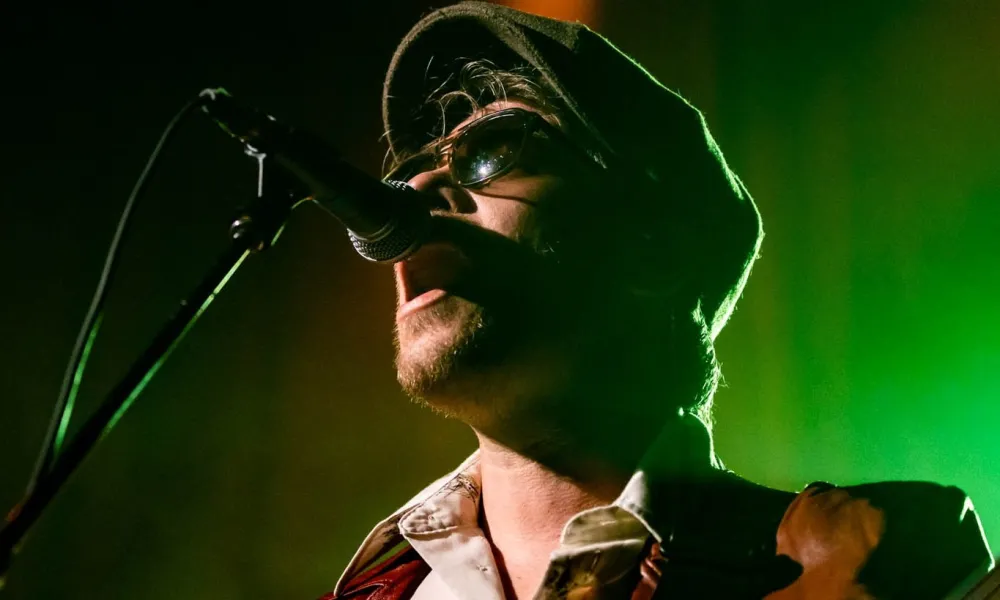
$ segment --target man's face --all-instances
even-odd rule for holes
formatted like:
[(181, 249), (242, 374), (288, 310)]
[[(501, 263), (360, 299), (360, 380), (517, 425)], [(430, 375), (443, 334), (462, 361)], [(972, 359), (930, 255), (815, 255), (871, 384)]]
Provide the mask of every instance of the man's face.
[[(588, 166), (566, 160), (565, 150), (552, 140), (529, 140), (515, 168), (481, 187), (463, 188), (453, 183), (447, 164), (414, 176), (408, 183), (439, 202), (434, 209), (439, 235), (410, 258), (394, 266), (399, 309), (396, 316), (397, 374), (404, 391), (444, 413), (461, 418), (474, 426), (524, 408), (519, 404), (552, 392), (567, 373), (569, 331), (578, 325), (571, 283), (552, 272), (546, 214), (558, 212), (574, 199), (576, 183), (572, 173)], [(534, 108), (515, 101), (493, 103), (457, 126), (454, 131), (484, 114), (511, 107)]]

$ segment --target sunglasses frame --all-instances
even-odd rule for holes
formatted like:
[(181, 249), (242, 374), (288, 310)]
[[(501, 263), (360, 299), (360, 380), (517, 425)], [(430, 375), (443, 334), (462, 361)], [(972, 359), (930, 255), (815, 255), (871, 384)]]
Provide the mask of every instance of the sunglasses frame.
[[(404, 160), (387, 175), (385, 179), (398, 179), (397, 174), (405, 170), (407, 166), (431, 157), (434, 170), (446, 161), (451, 178), (457, 185), (467, 188), (481, 187), (511, 171), (518, 163), (530, 136), (541, 130), (551, 139), (558, 141), (572, 150), (580, 158), (593, 165), (604, 167), (598, 160), (574, 142), (561, 130), (547, 121), (538, 113), (521, 108), (512, 107), (487, 114), (468, 123), (446, 137), (437, 140)], [(474, 134), (477, 129), (491, 122), (515, 117), (522, 119), (522, 136), (516, 155), (503, 167), (485, 176), (471, 180), (462, 180), (457, 172), (453, 158), (454, 148), (460, 145), (467, 136)], [(429, 169), (421, 169), (405, 174), (407, 180)]]

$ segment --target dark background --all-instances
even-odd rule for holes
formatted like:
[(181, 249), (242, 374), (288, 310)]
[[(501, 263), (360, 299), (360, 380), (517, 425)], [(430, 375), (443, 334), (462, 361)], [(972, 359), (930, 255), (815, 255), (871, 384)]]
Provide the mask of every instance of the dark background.
[[(760, 206), (768, 236), (740, 308), (718, 343), (728, 385), (717, 394), (717, 447), (729, 466), (746, 477), (789, 490), (817, 480), (927, 479), (961, 485), (976, 500), (988, 534), (1000, 538), (1000, 353), (997, 305), (1000, 208), (1000, 4), (993, 2), (849, 2), (825, 8), (808, 3), (731, 1), (550, 2), (511, 2), (527, 10), (587, 22), (706, 112), (715, 136)], [(370, 526), (473, 449), (472, 435), (409, 404), (395, 388), (391, 344), (393, 297), (390, 270), (359, 260), (334, 220), (309, 206), (294, 213), (277, 248), (248, 261), (110, 437), (101, 444), (40, 521), (13, 566), (6, 598), (314, 598), (330, 588)], [(0, 244), (5, 272), (0, 310), (0, 505), (14, 505), (22, 491), (70, 350), (124, 200), (161, 130), (176, 110), (202, 88), (220, 85), (290, 122), (308, 126), (375, 175), (383, 157), (378, 109), (382, 76), (396, 43), (433, 2), (396, 1), (217, 7), (145, 3), (137, 7), (9, 5), (0, 19), (3, 115)], [(183, 127), (141, 203), (76, 415), (88, 413), (226, 245), (226, 224), (255, 188), (255, 164), (208, 122), (197, 117)]]

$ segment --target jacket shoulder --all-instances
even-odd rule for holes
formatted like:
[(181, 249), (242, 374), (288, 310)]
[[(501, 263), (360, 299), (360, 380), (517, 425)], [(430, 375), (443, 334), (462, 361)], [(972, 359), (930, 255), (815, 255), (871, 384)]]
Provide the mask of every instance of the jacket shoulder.
[(961, 488), (920, 481), (895, 481), (857, 485), (844, 488), (852, 497), (867, 499), (871, 506), (883, 512), (884, 530), (877, 546), (859, 576), (859, 580), (878, 597), (942, 598), (969, 578), (984, 574), (993, 567), (993, 557), (983, 531), (979, 517), (969, 496)]
[(896, 481), (841, 487), (820, 483), (809, 485), (789, 506), (778, 532), (779, 550), (803, 564), (804, 573), (798, 585), (809, 587), (822, 581), (836, 581), (866, 592), (862, 597), (940, 600), (964, 584), (973, 582), (993, 567), (993, 559), (971, 500), (960, 488), (926, 482)]

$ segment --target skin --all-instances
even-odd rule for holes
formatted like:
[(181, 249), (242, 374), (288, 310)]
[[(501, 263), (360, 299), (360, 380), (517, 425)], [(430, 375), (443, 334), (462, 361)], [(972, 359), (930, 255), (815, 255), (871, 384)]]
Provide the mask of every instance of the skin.
[[(593, 168), (567, 157), (549, 142), (530, 145), (518, 168), (480, 188), (468, 189), (453, 184), (446, 165), (417, 175), (408, 182), (430, 198), (448, 244), (426, 246), (411, 259), (396, 265), (395, 275), (400, 307), (396, 322), (397, 374), (404, 391), (430, 408), (469, 424), (479, 439), (483, 493), (482, 526), (492, 544), (508, 598), (530, 598), (538, 588), (564, 523), (581, 510), (608, 504), (617, 497), (645, 450), (660, 432), (671, 411), (666, 402), (648, 402), (649, 390), (662, 386), (662, 366), (649, 357), (648, 346), (663, 335), (645, 337), (644, 310), (614, 278), (609, 244), (593, 254), (576, 245), (555, 253), (561, 260), (555, 268), (542, 258), (551, 245), (553, 225), (588, 214), (594, 183), (588, 179)], [(405, 302), (429, 287), (445, 291), (435, 302), (410, 311)], [(528, 104), (513, 101), (492, 103), (456, 127), (487, 113), (512, 106), (538, 111)], [(596, 240), (603, 229), (588, 231), (585, 219), (577, 229)]]

